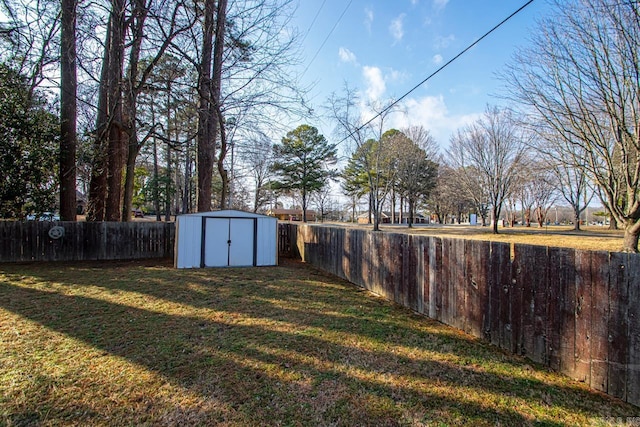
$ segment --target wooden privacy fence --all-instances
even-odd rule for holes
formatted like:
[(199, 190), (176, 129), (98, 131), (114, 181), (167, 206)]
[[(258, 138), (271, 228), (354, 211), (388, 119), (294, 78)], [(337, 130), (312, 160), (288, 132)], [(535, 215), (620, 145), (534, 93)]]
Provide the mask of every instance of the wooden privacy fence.
[(293, 256), (425, 315), (483, 338), (504, 349), (524, 356), (627, 402), (640, 406), (640, 254), (600, 252), (538, 246), (401, 234), (373, 232), (367, 230), (308, 225), (280, 224), (281, 256)]
[(38, 221), (20, 222), (8, 222), (0, 221), (0, 262), (41, 261), (119, 260), (173, 257), (174, 251), (175, 227), (174, 223), (147, 222), (42, 222)]

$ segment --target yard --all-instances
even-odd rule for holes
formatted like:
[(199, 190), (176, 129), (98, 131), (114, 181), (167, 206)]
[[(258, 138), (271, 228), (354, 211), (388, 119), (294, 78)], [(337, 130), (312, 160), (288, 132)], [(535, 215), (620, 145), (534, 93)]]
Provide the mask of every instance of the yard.
[(136, 262), (8, 264), (0, 265), (0, 425), (301, 425), (359, 425), (503, 425), (615, 425), (625, 417), (640, 416), (640, 409), (589, 390), (586, 386), (494, 348), (474, 338), (374, 296), (350, 284), (296, 262), (260, 269), (175, 270), (167, 261)]

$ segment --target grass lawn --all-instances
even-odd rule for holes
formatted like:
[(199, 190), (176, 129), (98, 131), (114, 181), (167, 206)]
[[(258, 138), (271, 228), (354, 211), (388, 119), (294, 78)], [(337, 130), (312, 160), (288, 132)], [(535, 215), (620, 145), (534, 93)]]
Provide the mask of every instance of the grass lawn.
[(622, 249), (624, 230), (610, 230), (604, 227), (592, 226), (584, 227), (579, 231), (574, 231), (572, 226), (546, 226), (541, 228), (536, 226), (528, 227), (519, 226), (513, 227), (499, 227), (499, 234), (493, 234), (490, 227), (459, 225), (449, 225), (443, 226), (437, 225), (419, 225), (410, 230), (405, 226), (381, 226), (382, 231), (395, 232), (408, 232), (414, 234), (419, 234), (443, 237), (448, 237), (501, 242), (559, 247), (566, 247), (584, 250), (597, 250), (617, 252)]
[(584, 385), (496, 349), (461, 332), (418, 315), (300, 263), (289, 262), (279, 267), (240, 269), (174, 270), (169, 263), (148, 262), (0, 264), (0, 425), (113, 425), (336, 426), (455, 425), (492, 426), (549, 425), (611, 425), (621, 417), (640, 415), (640, 409), (591, 391)]

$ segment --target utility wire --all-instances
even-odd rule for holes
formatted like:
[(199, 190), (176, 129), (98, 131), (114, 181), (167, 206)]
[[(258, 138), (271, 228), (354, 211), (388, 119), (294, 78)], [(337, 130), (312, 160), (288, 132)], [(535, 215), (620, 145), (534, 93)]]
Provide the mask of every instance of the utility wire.
[(307, 38), (317, 19), (327, 0), (324, 0), (317, 11), (314, 17), (305, 34), (301, 42), (302, 45), (306, 39)]
[(346, 6), (342, 13), (332, 28), (327, 35), (307, 66), (302, 73), (300, 77), (304, 76), (324, 46), (346, 13), (351, 4), (352, 4), (353, 0), (350, 0)]
[(435, 71), (400, 97), (378, 113), (365, 123), (352, 132), (336, 144), (340, 144), (348, 139), (368, 125), (374, 120), (389, 110), (417, 89), (468, 51), (493, 32), (515, 16), (532, 3), (535, 0), (530, 0), (515, 11), (477, 39)]

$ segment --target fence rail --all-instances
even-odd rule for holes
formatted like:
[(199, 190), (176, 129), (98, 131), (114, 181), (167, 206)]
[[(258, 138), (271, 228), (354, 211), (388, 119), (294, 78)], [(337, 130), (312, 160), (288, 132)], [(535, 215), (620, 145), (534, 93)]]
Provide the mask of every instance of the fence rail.
[(21, 222), (5, 222), (0, 222), (0, 262), (45, 261), (117, 260), (173, 257), (174, 251), (175, 227), (174, 223), (138, 222), (121, 223), (117, 222), (41, 222), (37, 221)]
[(485, 339), (508, 351), (522, 355), (622, 400), (640, 407), (640, 255), (591, 251), (491, 242), (389, 233), (376, 233), (366, 230), (310, 225), (280, 224), (280, 255), (296, 257), (425, 315)]

